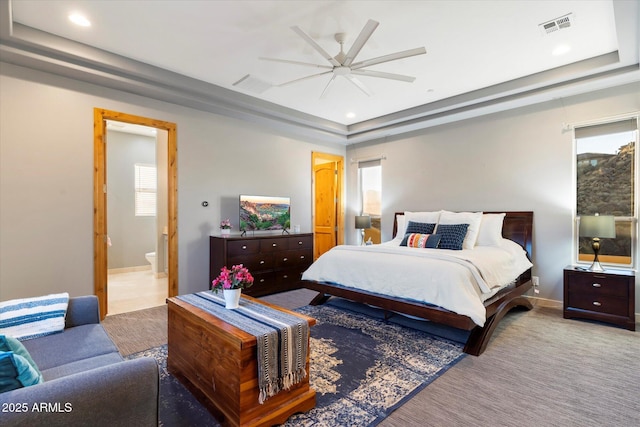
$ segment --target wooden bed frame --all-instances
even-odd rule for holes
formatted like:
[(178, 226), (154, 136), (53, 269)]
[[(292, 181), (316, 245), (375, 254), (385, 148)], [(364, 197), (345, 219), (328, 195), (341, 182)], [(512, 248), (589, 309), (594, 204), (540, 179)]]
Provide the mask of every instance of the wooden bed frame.
[[(477, 356), (484, 352), (491, 337), (500, 320), (513, 308), (520, 307), (528, 310), (532, 308), (532, 304), (524, 294), (532, 287), (531, 274), (530, 268), (512, 284), (484, 302), (486, 309), (486, 321), (483, 327), (476, 325), (468, 316), (460, 315), (437, 306), (356, 289), (351, 289), (325, 282), (309, 281), (302, 281), (302, 287), (321, 292), (309, 304), (318, 305), (325, 303), (332, 295), (350, 300), (375, 306), (384, 310), (386, 319), (396, 313), (402, 313), (418, 317), (471, 332), (464, 348), (465, 353)], [(524, 248), (531, 260), (533, 214), (530, 210), (529, 211), (507, 212), (503, 224), (503, 236), (518, 243)], [(394, 217), (393, 237), (397, 232), (397, 215), (404, 212), (398, 212)]]

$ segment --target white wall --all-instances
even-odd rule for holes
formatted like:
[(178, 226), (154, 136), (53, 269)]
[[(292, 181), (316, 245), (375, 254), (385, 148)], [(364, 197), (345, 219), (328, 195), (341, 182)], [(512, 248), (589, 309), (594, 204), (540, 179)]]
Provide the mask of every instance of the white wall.
[[(311, 151), (345, 155), (344, 147), (302, 141), (282, 136), (257, 125), (153, 100), (7, 64), (0, 62), (0, 299), (40, 295), (45, 293), (67, 291), (74, 295), (93, 294), (93, 108), (97, 107), (177, 123), (178, 147), (178, 207), (179, 293), (188, 293), (208, 288), (208, 236), (217, 230), (221, 217), (230, 217), (237, 229), (238, 194), (242, 193), (288, 195), (292, 202), (292, 224), (300, 224), (303, 231), (311, 232)], [(207, 209), (201, 206), (202, 201), (209, 201)]]
[[(563, 132), (563, 124), (581, 122), (640, 110), (640, 85), (636, 84), (592, 93), (427, 129), (414, 135), (392, 141), (359, 145), (348, 149), (347, 158), (363, 158), (385, 154), (382, 165), (383, 241), (391, 237), (394, 212), (406, 210), (534, 210), (534, 233), (533, 248), (534, 274), (540, 277), (540, 297), (563, 301), (562, 269), (572, 262), (572, 213), (575, 201), (573, 167), (574, 159), (573, 132)], [(355, 165), (351, 165), (348, 193), (350, 207), (358, 203), (353, 197), (356, 193)], [(346, 219), (349, 236), (355, 236), (352, 216)], [(636, 307), (640, 307), (640, 292), (636, 292)]]

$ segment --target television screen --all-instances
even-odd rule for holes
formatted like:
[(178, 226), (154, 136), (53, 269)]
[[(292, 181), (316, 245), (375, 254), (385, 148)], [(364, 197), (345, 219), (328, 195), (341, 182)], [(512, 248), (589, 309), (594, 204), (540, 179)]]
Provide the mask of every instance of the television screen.
[(275, 230), (290, 229), (290, 198), (284, 197), (258, 196), (240, 195), (240, 230), (244, 231)]

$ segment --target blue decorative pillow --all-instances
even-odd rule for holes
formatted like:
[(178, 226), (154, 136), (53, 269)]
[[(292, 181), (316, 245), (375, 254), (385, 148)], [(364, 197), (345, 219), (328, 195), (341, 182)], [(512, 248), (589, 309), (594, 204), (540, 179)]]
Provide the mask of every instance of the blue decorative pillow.
[(61, 293), (44, 296), (31, 298), (18, 299), (0, 302), (0, 333), (12, 336), (20, 340), (30, 339), (63, 331), (65, 324), (65, 317), (69, 299), (69, 293)]
[(422, 234), (433, 234), (435, 227), (436, 223), (423, 223), (419, 222), (409, 221), (407, 226), (405, 230), (405, 235), (413, 233)]
[(469, 224), (438, 224), (437, 232), (441, 237), (438, 248), (443, 249), (461, 250), (467, 231)]
[(440, 235), (436, 234), (428, 234), (410, 233), (406, 234), (401, 243), (400, 246), (404, 246), (416, 248), (437, 248), (440, 241)]
[(0, 352), (0, 393), (41, 383), (44, 381), (39, 371), (31, 366), (29, 362), (23, 357), (11, 351), (5, 352)]
[(0, 351), (5, 352), (12, 352), (17, 355), (24, 357), (27, 361), (37, 372), (40, 376), (41, 373), (37, 366), (37, 365), (26, 348), (20, 341), (15, 338), (10, 336), (0, 335)]

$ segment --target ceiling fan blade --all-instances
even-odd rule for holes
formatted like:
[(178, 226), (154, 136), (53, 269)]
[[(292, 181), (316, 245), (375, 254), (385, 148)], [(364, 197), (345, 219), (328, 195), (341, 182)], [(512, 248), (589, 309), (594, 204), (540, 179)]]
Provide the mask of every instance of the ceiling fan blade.
[(346, 78), (368, 96), (372, 96), (372, 93), (359, 79), (349, 74), (344, 76), (346, 77)]
[(331, 70), (333, 67), (326, 65), (322, 65), (310, 63), (291, 60), (263, 57), (259, 57), (260, 60), (292, 64), (305, 66), (317, 68), (327, 69)]
[(350, 66), (355, 58), (359, 53), (368, 40), (379, 24), (379, 22), (370, 19), (366, 24), (349, 50), (343, 63), (344, 66)]
[(276, 85), (277, 87), (281, 87), (285, 86), (299, 82), (309, 79), (313, 78), (327, 74), (332, 73), (332, 71), (328, 71), (324, 72), (311, 75), (296, 79)]
[(334, 58), (328, 53), (319, 45), (308, 35), (301, 29), (297, 25), (290, 28), (295, 32), (301, 37), (334, 66), (340, 66), (341, 64)]
[(386, 62), (388, 62), (422, 54), (426, 54), (426, 49), (423, 47), (421, 47), (382, 56), (375, 58), (370, 59), (353, 64), (351, 67), (352, 70), (370, 66)]
[(327, 94), (329, 89), (332, 85), (337, 77), (337, 74), (334, 73), (332, 77), (327, 84), (324, 89), (320, 96), (320, 99), (323, 99), (326, 95)]
[(363, 70), (357, 69), (359, 70), (351, 70), (351, 73), (364, 76), (377, 77), (396, 80), (407, 82), (414, 82), (416, 78), (415, 77), (403, 75), (392, 73), (383, 72), (371, 70)]

